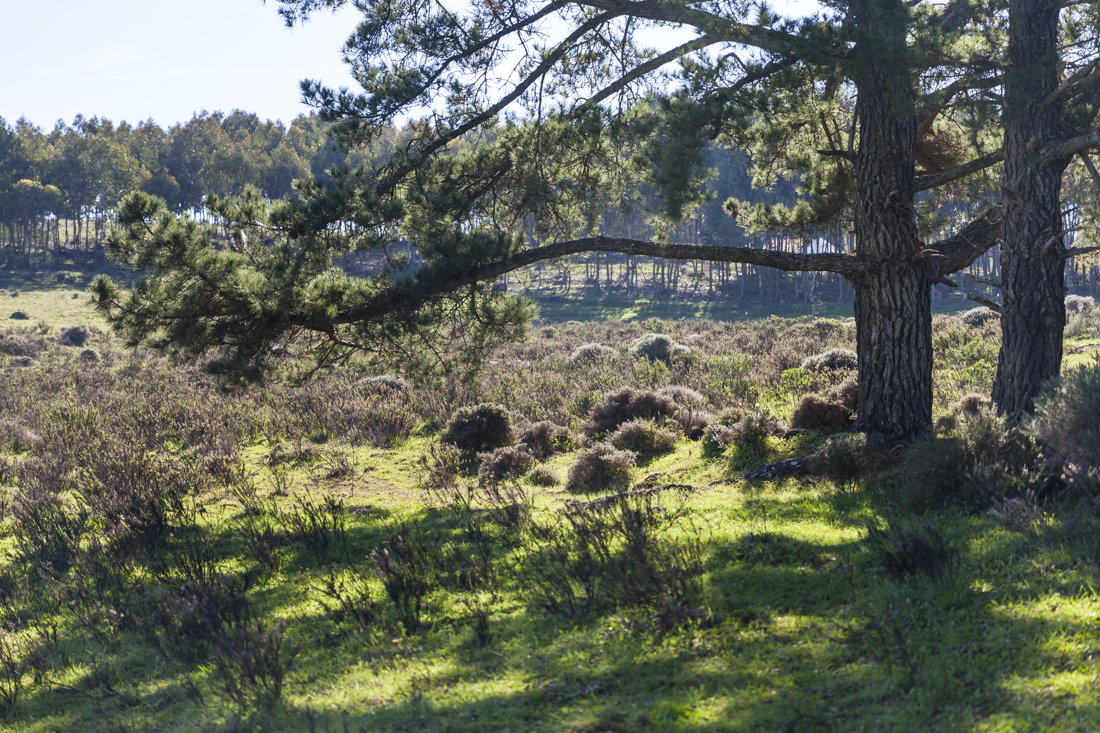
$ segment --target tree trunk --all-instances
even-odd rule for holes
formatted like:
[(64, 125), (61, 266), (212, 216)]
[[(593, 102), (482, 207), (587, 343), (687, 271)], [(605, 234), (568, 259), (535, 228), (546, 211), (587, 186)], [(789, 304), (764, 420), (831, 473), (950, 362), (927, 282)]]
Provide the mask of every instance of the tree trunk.
[(1000, 413), (1018, 416), (1032, 410), (1041, 385), (1060, 372), (1065, 321), (1060, 186), (1068, 159), (1043, 160), (1043, 145), (1057, 141), (1062, 133), (1061, 104), (1044, 105), (1042, 101), (1058, 87), (1058, 27), (1059, 5), (1049, 0), (1014, 0), (1010, 6), (1009, 61), (1012, 68), (1005, 81), (1005, 204), (1004, 242), (1001, 257), (1003, 308), (1001, 322), (1003, 340), (992, 397)]
[(934, 278), (930, 267), (915, 259), (921, 248), (912, 202), (917, 121), (911, 77), (907, 69), (904, 9), (896, 0), (867, 4), (864, 8), (869, 39), (859, 43), (864, 65), (857, 79), (858, 98), (856, 111), (859, 134), (854, 225), (858, 257), (871, 265), (868, 275), (854, 282), (859, 372), (859, 396), (856, 429), (901, 440), (912, 439), (931, 428), (932, 402), (932, 356), (930, 287)]

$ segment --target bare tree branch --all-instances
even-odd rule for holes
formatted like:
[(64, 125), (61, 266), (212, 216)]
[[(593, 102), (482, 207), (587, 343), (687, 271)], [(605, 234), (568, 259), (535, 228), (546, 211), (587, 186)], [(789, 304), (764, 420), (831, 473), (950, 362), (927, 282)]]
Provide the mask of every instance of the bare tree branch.
[(1043, 162), (1048, 162), (1062, 158), (1067, 158), (1079, 152), (1100, 146), (1100, 133), (1092, 133), (1065, 140), (1060, 143), (1043, 149), (1041, 157)]
[(692, 52), (713, 44), (721, 42), (722, 39), (708, 35), (704, 35), (656, 57), (645, 63), (638, 66), (582, 103), (576, 110), (577, 114), (590, 109), (640, 77), (657, 69), (666, 64)]
[(979, 296), (971, 294), (964, 294), (964, 298), (980, 304), (999, 314), (1003, 312), (1002, 306), (995, 302)]
[(788, 271), (813, 271), (837, 273), (850, 280), (860, 278), (866, 271), (866, 264), (854, 256), (836, 253), (811, 254), (741, 247), (682, 244), (666, 244), (650, 241), (600, 236), (573, 240), (524, 250), (505, 260), (477, 265), (456, 273), (445, 283), (440, 283), (438, 287), (426, 286), (400, 294), (388, 293), (383, 297), (343, 311), (321, 324), (303, 316), (289, 316), (286, 321), (291, 325), (318, 331), (323, 324), (336, 325), (378, 320), (387, 314), (413, 312), (436, 297), (474, 283), (491, 281), (502, 275), (539, 262), (585, 252), (608, 252), (683, 260), (699, 260), (742, 263)]
[(1003, 212), (999, 206), (992, 206), (953, 236), (931, 245), (920, 252), (916, 257), (930, 260), (940, 277), (959, 271), (968, 266), (979, 256), (1000, 241), (1003, 235)]
[(980, 157), (959, 166), (934, 174), (919, 177), (914, 180), (914, 192), (931, 189), (954, 181), (958, 179), (984, 169), (1004, 160), (1004, 154), (1003, 149)]

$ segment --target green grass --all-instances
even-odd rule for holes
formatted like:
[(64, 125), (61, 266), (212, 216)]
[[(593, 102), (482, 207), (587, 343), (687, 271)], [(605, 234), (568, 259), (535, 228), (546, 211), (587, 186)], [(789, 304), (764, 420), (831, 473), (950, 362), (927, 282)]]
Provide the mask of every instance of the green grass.
[[(212, 486), (198, 495), (198, 529), (224, 573), (253, 573), (249, 602), (267, 622), (285, 621), (288, 674), (278, 705), (239, 708), (222, 695), (211, 658), (188, 663), (162, 656), (144, 635), (113, 616), (83, 624), (64, 597), (66, 583), (18, 562), (11, 507), (0, 525), (0, 618), (14, 637), (43, 643), (50, 665), (37, 682), (29, 669), (5, 730), (502, 731), (998, 731), (1099, 729), (1100, 540), (1076, 508), (1051, 502), (1015, 532), (989, 514), (949, 508), (909, 516), (892, 502), (898, 459), (880, 455), (876, 470), (847, 490), (815, 476), (748, 484), (729, 480), (764, 460), (803, 456), (820, 444), (818, 435), (769, 440), (767, 453), (703, 458), (700, 443), (681, 439), (674, 452), (646, 462), (632, 474), (633, 488), (674, 483), (694, 490), (663, 492), (664, 505), (684, 510), (686, 520), (670, 532), (676, 543), (698, 538), (704, 552), (692, 617), (679, 624), (667, 624), (658, 610), (610, 605), (573, 618), (549, 614), (538, 606), (522, 571), (540, 550), (530, 536), (517, 543), (489, 524), (499, 588), (437, 583), (426, 597), (420, 628), (404, 626), (373, 571), (370, 555), (396, 533), (426, 532), (440, 541), (433, 563), (466, 546), (461, 522), (494, 509), (483, 499), (467, 514), (431, 498), (421, 487), (420, 456), (437, 441), (426, 418), (416, 433), (388, 447), (353, 444), (339, 436), (315, 444), (294, 420), (285, 390), (224, 392), (194, 367), (181, 374), (145, 352), (127, 355), (106, 336), (95, 337), (105, 363), (82, 367), (67, 347), (49, 345), (38, 366), (20, 370), (0, 363), (8, 388), (0, 398), (0, 427), (28, 423), (44, 436), (29, 449), (0, 446), (0, 458), (15, 464), (74, 455), (98, 438), (72, 438), (80, 421), (59, 409), (92, 409), (98, 425), (139, 425), (153, 440), (137, 454), (176, 455), (199, 466), (216, 454), (199, 430), (192, 445), (180, 437), (191, 416), (213, 434), (223, 411), (243, 432), (235, 444), (247, 482), (288, 512), (296, 495), (335, 495), (347, 505), (347, 545), (322, 560), (297, 537), (280, 536), (277, 571), (264, 571), (248, 558), (242, 505), (227, 488)], [(892, 579), (866, 539), (868, 523), (914, 526), (933, 522), (958, 555), (958, 567), (944, 579)], [(937, 411), (966, 391), (988, 391), (997, 328), (937, 331)], [(365, 628), (333, 611), (319, 587), (329, 571), (363, 574), (374, 596), (376, 620)], [(595, 389), (587, 380), (633, 378), (654, 385), (694, 374), (632, 363), (620, 373), (573, 372), (556, 356), (533, 370), (546, 378), (558, 370), (569, 388), (561, 402)], [(497, 399), (505, 387), (552, 411), (558, 398), (524, 371), (510, 368), (461, 399)], [(62, 309), (63, 290), (43, 289), (12, 297), (52, 326), (96, 322), (87, 311)], [(538, 522), (547, 522), (578, 496), (525, 484)], [(131, 581), (165, 592), (179, 586), (179, 574), (138, 556)], [(558, 326), (542, 338), (563, 354), (592, 336), (581, 327)], [(491, 642), (479, 647), (470, 610), (462, 600), (484, 604)], [(762, 389), (773, 410), (789, 410), (793, 396)], [(175, 533), (158, 552), (161, 563), (179, 558)], [(549, 460), (563, 480), (576, 451)], [(47, 394), (29, 394), (39, 378), (63, 386)], [(319, 394), (335, 410), (345, 388)], [(768, 328), (804, 328), (806, 323), (768, 321)], [(353, 469), (348, 476), (329, 473), (342, 459)], [(13, 579), (27, 579), (26, 593), (14, 590)], [(611, 341), (610, 325), (590, 328)], [(409, 398), (443, 400), (444, 391)]]

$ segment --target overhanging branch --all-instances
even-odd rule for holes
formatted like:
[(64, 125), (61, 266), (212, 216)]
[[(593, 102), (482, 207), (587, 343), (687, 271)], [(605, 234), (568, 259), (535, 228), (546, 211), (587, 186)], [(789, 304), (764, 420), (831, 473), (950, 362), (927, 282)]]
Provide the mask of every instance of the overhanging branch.
[(935, 268), (937, 279), (950, 273), (957, 272), (968, 266), (978, 257), (1000, 241), (1003, 235), (1003, 212), (999, 206), (991, 207), (953, 236), (931, 245), (920, 252), (917, 258), (930, 260)]
[[(477, 265), (453, 274), (445, 283), (424, 283), (422, 287), (399, 294), (390, 293), (357, 307), (338, 313), (334, 318), (326, 319), (325, 323), (337, 325), (378, 320), (390, 314), (414, 312), (435, 298), (476, 283), (493, 281), (499, 276), (541, 262), (579, 253), (608, 252), (670, 259), (741, 263), (789, 271), (815, 271), (837, 273), (850, 280), (857, 279), (865, 273), (867, 265), (854, 256), (836, 253), (799, 253), (742, 247), (683, 244), (663, 244), (651, 241), (600, 236), (567, 241), (520, 251), (508, 259)], [(310, 318), (289, 317), (288, 324), (311, 329), (317, 327)]]
[(1041, 156), (1043, 163), (1048, 163), (1058, 159), (1067, 158), (1077, 153), (1100, 146), (1100, 133), (1093, 133), (1075, 137), (1057, 144), (1044, 148)]
[(959, 166), (935, 174), (919, 177), (914, 180), (914, 192), (931, 189), (954, 181), (958, 179), (984, 169), (1004, 160), (1004, 154), (1003, 149), (980, 157)]

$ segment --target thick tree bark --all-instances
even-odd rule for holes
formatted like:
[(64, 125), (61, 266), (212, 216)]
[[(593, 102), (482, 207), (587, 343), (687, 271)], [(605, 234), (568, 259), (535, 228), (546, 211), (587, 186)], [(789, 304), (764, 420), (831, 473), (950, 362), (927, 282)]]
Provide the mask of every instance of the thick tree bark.
[(1005, 80), (1005, 110), (1004, 243), (1001, 263), (1003, 304), (1001, 322), (1003, 340), (992, 397), (1001, 413), (1016, 416), (1033, 410), (1035, 398), (1044, 383), (1060, 373), (1065, 316), (1064, 305), (1064, 279), (1060, 187), (1069, 158), (1044, 155), (1044, 148), (1057, 143), (1063, 135), (1061, 103), (1042, 103), (1059, 85), (1058, 52), (1059, 3), (1049, 0), (1014, 0), (1010, 6), (1009, 59), (1012, 67)]
[(854, 280), (859, 366), (859, 396), (857, 429), (899, 439), (911, 439), (932, 427), (932, 365), (930, 295), (935, 269), (923, 254), (912, 206), (917, 119), (911, 73), (906, 61), (905, 10), (899, 2), (867, 3), (865, 26), (872, 38), (860, 43), (861, 72), (856, 79), (859, 94), (856, 111), (859, 133), (854, 221), (858, 259), (868, 267), (865, 277)]

